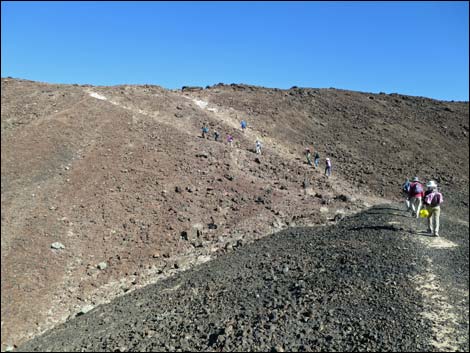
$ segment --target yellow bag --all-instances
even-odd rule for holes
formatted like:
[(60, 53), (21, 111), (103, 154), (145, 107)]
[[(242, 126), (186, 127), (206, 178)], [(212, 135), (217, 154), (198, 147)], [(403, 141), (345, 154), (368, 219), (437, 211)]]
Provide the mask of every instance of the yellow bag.
[(429, 211), (426, 209), (422, 209), (421, 211), (420, 209), (419, 216), (422, 218), (428, 218), (429, 216)]

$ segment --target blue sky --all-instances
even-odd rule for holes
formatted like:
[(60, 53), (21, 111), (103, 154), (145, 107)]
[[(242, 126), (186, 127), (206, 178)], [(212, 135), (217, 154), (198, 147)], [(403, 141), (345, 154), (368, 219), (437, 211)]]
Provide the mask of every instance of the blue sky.
[(1, 1), (1, 75), (53, 83), (72, 83), (100, 85), (131, 84), (154, 84), (169, 88), (179, 88), (184, 85), (204, 86), (219, 83), (244, 83), (269, 87), (288, 88), (292, 86), (321, 88), (330, 87), (367, 92), (399, 93), (448, 100), (468, 100), (469, 84), (469, 2), (190, 2), (23, 2)]

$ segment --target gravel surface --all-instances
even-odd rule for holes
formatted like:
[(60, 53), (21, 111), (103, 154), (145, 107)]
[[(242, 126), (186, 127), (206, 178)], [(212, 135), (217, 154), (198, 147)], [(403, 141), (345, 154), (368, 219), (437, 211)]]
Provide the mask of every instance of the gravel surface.
[[(436, 180), (445, 200), (444, 213), (468, 222), (469, 128), (469, 102), (453, 102), (396, 94), (361, 92), (330, 88), (300, 88), (280, 89), (238, 84), (218, 84), (205, 88), (166, 89), (152, 85), (97, 86), (70, 84), (52, 84), (12, 78), (1, 78), (1, 205), (1, 312), (2, 322), (1, 349), (18, 346), (65, 321), (90, 305), (95, 307), (189, 267), (239, 246), (288, 227), (309, 227), (325, 224), (377, 204), (399, 202), (404, 178), (417, 176), (425, 182)], [(314, 169), (308, 165), (304, 154), (306, 146), (320, 154), (320, 168)], [(328, 179), (324, 174), (325, 157), (332, 160), (332, 175)], [(263, 141), (262, 155), (254, 153), (256, 139)], [(210, 130), (208, 138), (201, 138), (201, 128), (206, 123)], [(243, 118), (249, 123), (244, 133), (239, 125)], [(227, 133), (234, 137), (233, 147), (226, 142)], [(216, 129), (221, 135), (216, 142), (212, 134)], [(61, 249), (50, 248), (55, 243), (64, 245)]]
[[(468, 351), (468, 225), (443, 218), (440, 240), (419, 233), (425, 229), (424, 221), (413, 219), (396, 205), (382, 205), (346, 218), (331, 226), (308, 228), (292, 228), (262, 239), (194, 269), (117, 299), (108, 305), (99, 306), (87, 314), (75, 318), (20, 347), (22, 351), (266, 351), (433, 351), (447, 350)], [(434, 289), (424, 290), (430, 275), (435, 285)], [(443, 312), (452, 316), (449, 320), (442, 320)], [(438, 292), (442, 295), (436, 303), (434, 298)], [(443, 242), (452, 246), (438, 247)]]

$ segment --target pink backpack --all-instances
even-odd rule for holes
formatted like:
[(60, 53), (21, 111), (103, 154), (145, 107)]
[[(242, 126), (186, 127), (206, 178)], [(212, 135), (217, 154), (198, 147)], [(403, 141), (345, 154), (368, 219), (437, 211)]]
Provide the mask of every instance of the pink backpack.
[(443, 199), (442, 194), (436, 191), (429, 193), (426, 197), (425, 195), (424, 203), (433, 207), (435, 207), (439, 205), (443, 202)]
[(415, 182), (411, 184), (410, 190), (412, 194), (412, 195), (416, 195), (421, 193), (425, 190), (423, 190), (423, 186), (419, 182)]

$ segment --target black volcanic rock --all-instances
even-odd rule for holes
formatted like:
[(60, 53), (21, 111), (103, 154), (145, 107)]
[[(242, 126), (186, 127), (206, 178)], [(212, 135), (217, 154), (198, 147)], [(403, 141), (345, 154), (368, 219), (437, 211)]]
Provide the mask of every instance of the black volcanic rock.
[[(181, 349), (195, 351), (274, 351), (435, 351), (431, 343), (434, 322), (422, 314), (425, 301), (413, 278), (429, 271), (428, 257), (432, 257), (436, 273), (456, 308), (455, 314), (463, 320), (468, 319), (468, 297), (459, 297), (460, 293), (468, 292), (468, 237), (461, 237), (468, 229), (464, 225), (445, 220), (447, 238), (460, 245), (451, 254), (424, 247), (420, 241), (410, 239), (425, 235), (403, 229), (418, 229), (416, 220), (396, 206), (382, 205), (353, 216), (344, 218), (342, 222), (328, 227), (302, 228), (289, 229), (242, 247), (236, 251), (193, 269), (115, 300), (68, 322), (20, 347), (21, 351), (77, 351), (114, 351), (124, 349), (134, 351), (172, 351)], [(462, 326), (455, 326), (455, 332), (448, 337), (453, 343), (460, 336), (459, 350), (468, 350), (468, 321)], [(403, 226), (394, 226), (398, 221)]]

